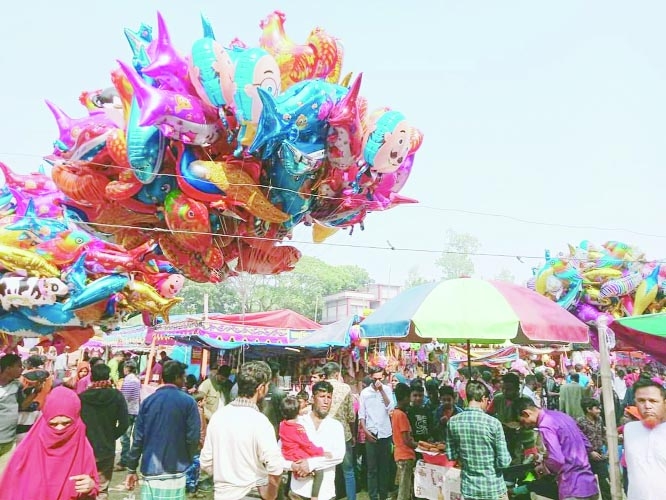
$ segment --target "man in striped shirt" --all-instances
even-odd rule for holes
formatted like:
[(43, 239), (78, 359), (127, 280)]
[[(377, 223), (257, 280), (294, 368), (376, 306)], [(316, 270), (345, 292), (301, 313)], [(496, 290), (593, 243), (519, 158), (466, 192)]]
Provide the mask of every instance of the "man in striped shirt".
[(125, 377), (121, 388), (121, 392), (126, 399), (129, 417), (129, 425), (124, 435), (120, 438), (121, 442), (121, 455), (120, 460), (115, 469), (119, 471), (126, 469), (131, 447), (131, 439), (135, 421), (139, 411), (140, 400), (141, 382), (137, 375), (137, 366), (135, 361), (131, 360), (124, 363), (124, 371)]

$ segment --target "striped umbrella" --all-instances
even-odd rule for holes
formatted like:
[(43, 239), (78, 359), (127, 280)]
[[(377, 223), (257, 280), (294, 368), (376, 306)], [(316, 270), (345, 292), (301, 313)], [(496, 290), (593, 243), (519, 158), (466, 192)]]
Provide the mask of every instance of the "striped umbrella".
[(467, 278), (459, 278), (417, 286), (405, 291), (380, 307), (361, 323), (361, 336), (368, 338), (397, 339), (407, 342), (422, 342), (435, 339), (450, 343), (472, 343), (489, 344), (502, 343), (508, 340), (518, 344), (583, 343), (588, 342), (588, 326), (554, 302), (528, 288), (504, 282)]

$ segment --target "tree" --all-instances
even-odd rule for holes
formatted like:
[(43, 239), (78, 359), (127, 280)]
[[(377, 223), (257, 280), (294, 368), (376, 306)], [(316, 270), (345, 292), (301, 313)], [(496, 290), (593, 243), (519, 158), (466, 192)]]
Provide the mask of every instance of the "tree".
[(475, 270), (472, 256), (478, 252), (481, 247), (479, 240), (473, 235), (466, 233), (458, 233), (449, 229), (447, 232), (447, 240), (445, 248), (441, 256), (437, 259), (436, 264), (442, 269), (442, 277), (445, 279), (457, 278), (465, 276), (472, 276)]
[(404, 288), (407, 289), (430, 282), (431, 280), (426, 279), (420, 274), (418, 270), (418, 266), (414, 266), (409, 269), (407, 277), (405, 281)]
[(209, 297), (209, 311), (218, 313), (227, 314), (241, 312), (241, 304), (238, 296), (229, 280), (222, 283), (199, 283), (188, 280), (187, 279), (179, 295), (184, 298), (184, 301), (174, 307), (171, 314), (192, 314), (203, 313), (204, 295), (207, 293)]
[(511, 283), (515, 283), (515, 276), (506, 268), (502, 268), (496, 275), (493, 279), (497, 281), (503, 281)]
[(322, 316), (323, 297), (346, 290), (359, 290), (372, 282), (366, 270), (354, 265), (333, 266), (313, 257), (304, 256), (296, 265), (293, 271), (274, 276), (251, 275), (243, 273), (217, 284), (204, 284), (187, 281), (180, 295), (186, 300), (174, 308), (172, 314), (195, 313), (203, 312), (203, 293), (209, 293), (209, 311), (225, 314), (262, 311), (288, 308), (317, 321)]

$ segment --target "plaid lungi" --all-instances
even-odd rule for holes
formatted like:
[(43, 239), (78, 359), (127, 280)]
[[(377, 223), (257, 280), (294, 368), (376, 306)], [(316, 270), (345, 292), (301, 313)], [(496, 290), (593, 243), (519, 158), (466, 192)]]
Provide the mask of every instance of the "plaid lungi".
[(141, 484), (141, 500), (186, 500), (186, 477), (184, 472), (177, 474), (166, 474), (154, 476), (143, 476)]

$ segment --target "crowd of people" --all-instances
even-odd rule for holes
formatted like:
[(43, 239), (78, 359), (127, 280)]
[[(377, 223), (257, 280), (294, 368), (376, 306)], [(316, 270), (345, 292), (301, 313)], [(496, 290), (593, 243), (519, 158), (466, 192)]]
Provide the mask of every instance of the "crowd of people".
[(215, 500), (239, 500), (246, 497), (328, 500), (343, 497), (355, 500), (357, 491), (366, 487), (370, 500), (412, 499), (415, 464), (425, 449), (444, 451), (450, 465), (461, 468), (461, 493), (468, 500), (527, 499), (530, 492), (557, 499), (610, 499), (609, 467), (605, 425), (614, 425), (623, 436), (623, 476), (628, 500), (666, 499), (666, 491), (654, 478), (666, 473), (666, 392), (661, 375), (649, 366), (642, 371), (616, 369), (613, 380), (618, 422), (604, 422), (595, 379), (583, 366), (574, 366), (565, 377), (548, 367), (527, 373), (473, 370), (468, 380), (463, 370), (452, 383), (434, 378), (409, 380), (401, 373), (387, 373), (382, 368), (369, 368), (360, 388), (349, 378), (345, 384), (340, 365), (333, 361), (311, 371), (311, 386), (291, 394), (279, 384), (279, 365), (260, 361), (245, 362), (234, 374), (229, 366), (217, 366), (203, 382), (185, 372), (188, 367), (162, 353), (155, 367), (161, 384), (143, 400), (137, 362), (121, 353), (106, 362), (98, 357), (78, 362), (75, 369), (33, 353), (25, 361), (11, 353), (0, 359), (0, 500), (105, 499), (114, 473), (125, 472), (124, 485), (129, 490), (141, 489), (142, 499), (184, 499), (187, 491), (195, 495), (212, 490)]

